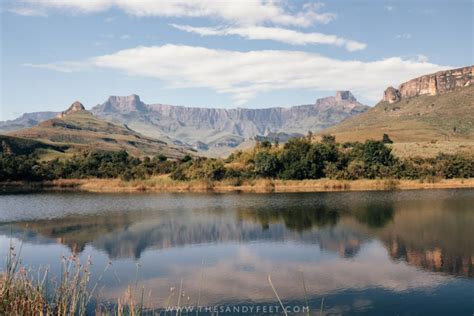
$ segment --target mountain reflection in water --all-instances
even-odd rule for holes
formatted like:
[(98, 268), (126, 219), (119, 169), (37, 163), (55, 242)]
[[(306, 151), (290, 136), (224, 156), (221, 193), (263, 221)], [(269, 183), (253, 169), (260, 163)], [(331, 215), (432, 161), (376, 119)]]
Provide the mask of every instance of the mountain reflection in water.
[[(450, 282), (449, 276), (468, 277), (469, 286), (473, 289), (474, 261), (474, 192), (470, 190), (429, 191), (336, 193), (209, 195), (189, 194), (127, 195), (57, 194), (1, 196), (0, 217), (0, 235), (9, 238), (10, 234), (28, 244), (53, 245), (59, 243), (77, 253), (99, 251), (114, 261), (133, 260), (152, 264), (143, 270), (143, 284), (165, 297), (167, 289), (178, 278), (185, 278), (189, 294), (197, 292), (201, 273), (206, 274), (206, 283), (213, 286), (202, 290), (209, 303), (230, 300), (272, 301), (272, 293), (268, 291), (265, 275), (276, 274), (275, 283), (284, 298), (301, 299), (301, 270), (311, 289), (310, 294), (317, 295), (343, 290), (381, 288), (394, 291), (436, 286)], [(118, 295), (123, 286), (112, 286), (113, 280), (108, 278), (110, 296)], [(44, 210), (35, 208), (35, 199), (41, 198)], [(118, 264), (117, 269), (127, 274), (126, 269)], [(48, 219), (41, 219), (43, 211)]]

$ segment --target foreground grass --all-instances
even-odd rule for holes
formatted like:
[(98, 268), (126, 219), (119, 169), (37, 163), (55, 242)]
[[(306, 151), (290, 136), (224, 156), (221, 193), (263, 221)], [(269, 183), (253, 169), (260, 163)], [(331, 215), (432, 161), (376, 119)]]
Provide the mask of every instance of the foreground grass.
[(319, 192), (342, 191), (356, 191), (422, 189), (474, 188), (474, 178), (462, 179), (444, 179), (433, 177), (417, 180), (380, 179), (344, 180), (319, 179), (315, 180), (282, 180), (260, 179), (251, 180), (229, 179), (221, 181), (208, 181), (202, 180), (180, 181), (173, 180), (165, 175), (142, 180), (125, 181), (120, 179), (61, 179), (33, 184), (24, 182), (12, 182), (0, 184), (0, 187), (9, 188), (28, 188), (42, 190), (66, 190), (92, 192), (254, 192), (258, 193), (277, 192)]
[(94, 304), (93, 299), (103, 275), (112, 264), (107, 265), (95, 284), (91, 283), (91, 274), (90, 270), (92, 263), (89, 256), (86, 263), (81, 263), (78, 257), (74, 254), (69, 257), (63, 257), (61, 261), (62, 265), (62, 272), (60, 278), (57, 282), (48, 277), (48, 270), (42, 270), (32, 271), (22, 264), (20, 257), (21, 246), (17, 254), (14, 246), (11, 243), (6, 261), (6, 269), (0, 272), (0, 315), (34, 316), (39, 315), (51, 316), (88, 315), (92, 314), (99, 315), (144, 315), (143, 299), (136, 295), (130, 285), (122, 297), (118, 298), (116, 303), (109, 306), (104, 306), (100, 304)]
[[(92, 315), (114, 315), (121, 316), (156, 315), (167, 314), (167, 309), (172, 306), (170, 300), (176, 295), (178, 300), (174, 311), (170, 309), (170, 315), (182, 315), (180, 301), (184, 300), (183, 279), (181, 279), (178, 293), (174, 287), (170, 288), (169, 296), (163, 309), (146, 308), (144, 302), (144, 287), (138, 289), (138, 279), (136, 279), (134, 288), (130, 285), (122, 296), (117, 298), (115, 303), (100, 302), (92, 301), (97, 293), (97, 289), (104, 274), (112, 264), (107, 265), (94, 284), (91, 283), (91, 260), (89, 256), (86, 263), (82, 263), (76, 254), (62, 258), (62, 272), (58, 282), (52, 281), (48, 275), (48, 269), (34, 271), (23, 265), (20, 258), (21, 246), (17, 253), (11, 241), (6, 261), (6, 269), (0, 272), (0, 315), (23, 316), (30, 316), (42, 315), (47, 316)], [(288, 315), (284, 305), (278, 294), (269, 274), (268, 281), (282, 309), (284, 315)], [(302, 271), (302, 283), (305, 295), (306, 309), (306, 315), (310, 315), (310, 308), (308, 304), (306, 287)], [(194, 315), (199, 316), (198, 308), (200, 300), (200, 294), (202, 279), (201, 275), (198, 297), (195, 307), (196, 311)], [(324, 297), (321, 302), (320, 315), (323, 315)], [(188, 304), (191, 299), (188, 295)]]

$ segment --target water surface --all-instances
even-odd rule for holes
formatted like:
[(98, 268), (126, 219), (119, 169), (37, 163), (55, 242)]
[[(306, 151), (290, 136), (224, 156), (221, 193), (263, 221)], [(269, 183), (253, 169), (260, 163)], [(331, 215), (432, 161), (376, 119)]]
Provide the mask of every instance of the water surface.
[(6, 255), (10, 241), (21, 246), (23, 262), (35, 269), (49, 267), (52, 275), (59, 273), (61, 257), (77, 253), (84, 262), (89, 255), (93, 262), (93, 277), (98, 278), (110, 260), (112, 266), (103, 275), (99, 300), (113, 302), (124, 293), (130, 284), (145, 288), (145, 305), (154, 308), (177, 304), (177, 295), (170, 293), (170, 288), (178, 288), (182, 280), (184, 294), (181, 304), (195, 304), (199, 298), (201, 306), (271, 306), (279, 305), (267, 280), (269, 274), (284, 305), (296, 308), (292, 314), (302, 314), (298, 307), (310, 306), (311, 311), (318, 310), (324, 297), (324, 312), (331, 314), (406, 315), (473, 315), (474, 308), (474, 190), (427, 190), (418, 191), (268, 194), (113, 194), (57, 193), (16, 194), (0, 196), (0, 257)]

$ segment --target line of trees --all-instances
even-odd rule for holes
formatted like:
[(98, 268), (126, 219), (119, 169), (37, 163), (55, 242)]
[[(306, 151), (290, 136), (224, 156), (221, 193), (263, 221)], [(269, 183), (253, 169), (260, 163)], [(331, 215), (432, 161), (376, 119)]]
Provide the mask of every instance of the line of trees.
[(333, 136), (326, 135), (318, 142), (313, 142), (308, 138), (291, 139), (282, 146), (273, 144), (266, 140), (261, 142), (252, 150), (235, 152), (225, 159), (215, 159), (186, 156), (180, 160), (171, 160), (162, 155), (140, 159), (129, 155), (126, 151), (114, 152), (83, 152), (66, 159), (57, 159), (43, 162), (33, 155), (13, 155), (6, 153), (0, 153), (0, 181), (13, 180), (37, 181), (64, 178), (120, 178), (125, 180), (143, 179), (160, 174), (170, 174), (172, 179), (185, 181), (195, 179), (217, 181), (229, 178), (239, 180), (259, 178), (286, 179), (311, 179), (326, 178), (351, 180), (364, 178), (373, 179), (378, 178), (421, 179), (433, 177), (446, 178), (465, 178), (474, 177), (474, 156), (465, 154), (441, 154), (434, 158), (411, 158), (401, 159), (394, 156), (387, 137), (380, 141), (368, 140), (364, 142), (337, 143)]

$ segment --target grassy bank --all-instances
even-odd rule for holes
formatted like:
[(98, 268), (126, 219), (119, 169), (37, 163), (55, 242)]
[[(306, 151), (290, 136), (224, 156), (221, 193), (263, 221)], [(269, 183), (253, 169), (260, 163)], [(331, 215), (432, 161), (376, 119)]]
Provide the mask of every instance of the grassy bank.
[(7, 190), (32, 190), (36, 191), (63, 190), (91, 192), (254, 192), (258, 193), (277, 192), (316, 192), (349, 191), (392, 190), (417, 189), (433, 189), (474, 188), (474, 178), (462, 179), (445, 179), (431, 178), (420, 180), (400, 180), (394, 179), (332, 180), (328, 179), (306, 180), (275, 180), (267, 179), (245, 180), (234, 180), (230, 179), (219, 181), (206, 181), (202, 180), (180, 181), (173, 180), (167, 176), (156, 176), (148, 179), (127, 181), (119, 179), (63, 179), (33, 183), (34, 182), (9, 182), (0, 183), (0, 187)]

